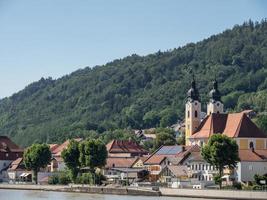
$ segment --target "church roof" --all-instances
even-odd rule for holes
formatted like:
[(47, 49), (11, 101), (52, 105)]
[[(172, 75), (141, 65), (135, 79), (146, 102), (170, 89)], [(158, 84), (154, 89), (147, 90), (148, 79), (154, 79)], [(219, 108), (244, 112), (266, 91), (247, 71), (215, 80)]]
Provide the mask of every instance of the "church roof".
[(196, 131), (190, 138), (208, 138), (212, 135), (218, 133), (220, 133), (232, 138), (242, 137), (245, 138), (267, 138), (267, 136), (248, 118), (246, 114), (242, 113), (235, 113), (225, 114), (217, 113), (213, 113), (209, 115), (208, 115), (201, 123), (197, 130)]

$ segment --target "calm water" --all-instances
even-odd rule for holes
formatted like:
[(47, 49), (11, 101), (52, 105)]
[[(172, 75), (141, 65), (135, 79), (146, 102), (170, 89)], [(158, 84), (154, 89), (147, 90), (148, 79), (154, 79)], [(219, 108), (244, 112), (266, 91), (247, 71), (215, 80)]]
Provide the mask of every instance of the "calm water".
[(109, 195), (87, 194), (68, 193), (58, 192), (37, 191), (17, 190), (6, 190), (0, 189), (0, 200), (42, 200), (46, 199), (53, 200), (205, 200), (203, 199), (190, 198), (170, 197), (151, 197), (135, 196), (131, 196)]

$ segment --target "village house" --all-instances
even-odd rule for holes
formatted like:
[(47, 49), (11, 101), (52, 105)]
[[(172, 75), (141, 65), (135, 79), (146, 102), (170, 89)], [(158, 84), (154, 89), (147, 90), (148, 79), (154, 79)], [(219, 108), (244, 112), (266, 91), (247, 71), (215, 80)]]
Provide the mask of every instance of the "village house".
[(133, 167), (138, 163), (139, 159), (140, 158), (126, 157), (111, 157), (107, 158), (106, 164), (103, 170), (103, 175), (106, 176), (108, 182), (111, 183), (118, 183), (124, 180), (125, 181), (126, 180), (130, 183), (132, 183), (138, 181), (143, 180), (147, 174), (147, 171), (143, 168), (139, 166)]
[(22, 157), (23, 155), (23, 149), (21, 148), (13, 142), (6, 136), (0, 136), (0, 181), (8, 181), (8, 177), (7, 170), (8, 169), (10, 164), (15, 160)]
[(106, 145), (106, 146), (108, 153), (108, 157), (137, 157), (137, 156), (141, 157), (150, 153), (142, 147), (137, 143), (135, 141), (127, 140), (113, 140)]
[(239, 182), (250, 182), (254, 180), (254, 175), (257, 174), (262, 175), (267, 174), (267, 151), (265, 150), (257, 150), (253, 149), (247, 150), (241, 149), (240, 151), (239, 149), (239, 154), (240, 162), (238, 162), (236, 169), (235, 167), (236, 180)]
[[(51, 153), (52, 153), (52, 159), (50, 165), (48, 167), (50, 172), (63, 171), (65, 168), (66, 167), (63, 159), (61, 156), (62, 151), (67, 148), (70, 142), (70, 140), (66, 140), (64, 143), (60, 144), (51, 144), (49, 145)], [(73, 139), (79, 142), (83, 140), (80, 138)]]
[(21, 157), (11, 163), (7, 171), (8, 175), (8, 178), (9, 182), (31, 182), (32, 180), (32, 172), (27, 170), (23, 162), (23, 158)]
[(149, 172), (149, 181), (155, 182), (156, 181), (159, 179), (159, 175), (163, 168), (167, 166), (169, 163), (170, 162), (166, 159), (169, 157), (173, 157), (182, 151), (183, 151), (183, 146), (173, 145), (171, 146), (162, 146), (152, 154), (144, 161), (144, 165)]
[[(189, 176), (188, 167), (183, 165), (166, 165), (162, 170), (159, 175), (159, 178), (160, 182), (165, 183), (166, 183), (168, 187), (176, 188), (180, 188), (184, 186), (182, 185), (188, 185), (189, 180)], [(184, 181), (187, 184), (183, 184)]]

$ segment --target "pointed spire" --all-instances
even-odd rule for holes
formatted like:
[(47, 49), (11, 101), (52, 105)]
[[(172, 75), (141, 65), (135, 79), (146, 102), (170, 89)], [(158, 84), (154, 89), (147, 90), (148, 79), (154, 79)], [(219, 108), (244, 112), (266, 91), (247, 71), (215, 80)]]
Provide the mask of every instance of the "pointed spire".
[(221, 101), (221, 95), (219, 90), (218, 89), (218, 83), (215, 77), (215, 80), (213, 82), (213, 88), (210, 92), (209, 94), (210, 100), (211, 101)]
[(187, 95), (187, 100), (191, 102), (195, 100), (198, 100), (199, 102), (199, 94), (197, 89), (196, 86), (194, 74), (192, 74), (191, 88), (188, 90)]

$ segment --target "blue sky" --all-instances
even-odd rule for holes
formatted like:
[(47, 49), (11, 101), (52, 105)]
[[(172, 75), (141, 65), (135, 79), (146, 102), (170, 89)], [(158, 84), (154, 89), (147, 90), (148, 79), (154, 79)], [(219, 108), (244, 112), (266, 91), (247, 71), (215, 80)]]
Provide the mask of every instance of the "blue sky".
[(145, 55), (159, 50), (163, 51), (184, 45), (189, 42), (196, 42), (229, 28), (236, 24), (241, 24), (248, 19), (259, 20), (267, 17), (267, 2), (263, 0), (248, 1), (244, 0), (226, 0), (222, 1), (216, 0), (209, 1), (189, 0), (180, 1), (176, 0), (98, 0), (92, 1), (86, 0), (0, 0), (0, 97), (8, 96), (22, 89), (31, 82), (36, 81), (43, 77), (50, 77), (57, 78), (70, 73), (80, 68), (104, 64), (117, 58), (121, 58), (134, 53)]

